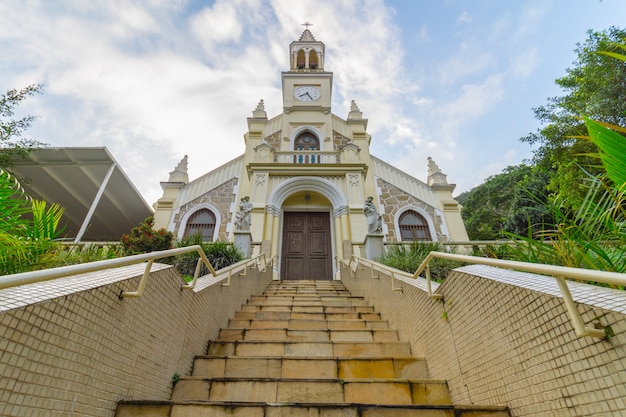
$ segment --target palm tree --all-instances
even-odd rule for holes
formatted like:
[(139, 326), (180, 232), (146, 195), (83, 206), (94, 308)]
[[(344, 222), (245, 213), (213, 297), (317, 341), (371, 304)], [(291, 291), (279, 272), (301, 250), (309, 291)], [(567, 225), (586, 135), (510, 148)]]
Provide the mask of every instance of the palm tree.
[(35, 200), (29, 197), (17, 179), (5, 170), (0, 169), (0, 275), (12, 274), (31, 270), (44, 268), (52, 255), (56, 244), (54, 240), (60, 236), (63, 230), (58, 228), (64, 209), (56, 203), (49, 205), (44, 201)]

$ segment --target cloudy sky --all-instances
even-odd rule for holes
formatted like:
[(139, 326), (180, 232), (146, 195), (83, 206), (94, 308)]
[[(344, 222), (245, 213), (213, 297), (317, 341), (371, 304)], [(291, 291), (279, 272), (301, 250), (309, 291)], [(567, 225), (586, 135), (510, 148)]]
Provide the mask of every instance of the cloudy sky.
[(192, 179), (242, 154), (246, 120), (262, 98), (270, 118), (282, 111), (280, 73), (288, 69), (288, 44), (301, 36), (305, 20), (314, 24), (309, 30), (326, 45), (325, 69), (334, 73), (333, 113), (345, 118), (354, 99), (369, 122), (373, 154), (425, 181), (427, 156), (432, 156), (451, 182), (457, 184), (456, 194), (466, 191), (507, 166), (518, 164), (531, 156), (531, 149), (518, 139), (539, 128), (531, 109), (544, 103), (548, 97), (562, 94), (554, 83), (574, 61), (576, 42), (585, 42), (587, 29), (599, 30), (626, 25), (626, 1), (620, 0), (153, 0), (1, 0), (0, 5), (0, 92), (36, 83), (45, 85), (44, 93), (27, 100), (18, 110), (38, 117), (27, 135), (55, 146), (106, 146), (150, 205), (162, 195), (160, 185), (184, 155), (189, 154), (189, 172)]

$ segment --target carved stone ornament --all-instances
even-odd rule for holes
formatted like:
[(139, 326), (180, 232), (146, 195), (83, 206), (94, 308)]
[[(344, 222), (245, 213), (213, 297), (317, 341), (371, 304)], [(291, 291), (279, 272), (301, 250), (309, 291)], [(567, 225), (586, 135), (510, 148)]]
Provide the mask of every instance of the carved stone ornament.
[(257, 187), (266, 185), (265, 184), (266, 176), (266, 174), (256, 174), (255, 181), (255, 183)]
[(250, 214), (253, 208), (253, 204), (249, 202), (249, 197), (245, 195), (241, 200), (239, 204), (239, 211), (237, 211), (235, 221), (236, 231), (245, 231), (250, 230), (251, 220), (251, 216)]
[(375, 235), (382, 234), (382, 216), (378, 212), (373, 202), (373, 197), (369, 196), (365, 201), (363, 210), (367, 220), (368, 230), (368, 234), (373, 234)]

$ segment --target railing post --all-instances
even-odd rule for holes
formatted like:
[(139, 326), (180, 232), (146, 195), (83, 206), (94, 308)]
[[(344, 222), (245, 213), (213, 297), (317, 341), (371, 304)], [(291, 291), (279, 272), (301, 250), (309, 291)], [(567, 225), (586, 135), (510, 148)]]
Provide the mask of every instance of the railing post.
[(395, 272), (393, 271), (391, 271), (391, 281), (392, 291), (398, 291), (403, 292), (403, 288), (401, 286), (397, 287), (395, 287), (394, 282), (395, 276)]
[(370, 277), (373, 279), (380, 279), (380, 274), (374, 275), (374, 266), (371, 262), (370, 264)]
[(590, 336), (600, 338), (605, 338), (606, 336), (604, 330), (589, 328), (585, 325), (574, 301), (566, 281), (564, 277), (558, 276), (556, 279), (560, 289), (562, 297), (570, 318), (574, 327), (575, 333), (580, 337)]
[(226, 287), (230, 286), (232, 274), (232, 270), (230, 270), (228, 272), (228, 276), (227, 281), (226, 283), (222, 283), (222, 286), (226, 286)]
[(150, 259), (147, 263), (146, 267), (143, 274), (137, 291), (132, 292), (128, 291), (121, 291), (120, 298), (130, 297), (133, 298), (137, 298), (141, 296), (145, 288), (150, 272), (154, 259)]

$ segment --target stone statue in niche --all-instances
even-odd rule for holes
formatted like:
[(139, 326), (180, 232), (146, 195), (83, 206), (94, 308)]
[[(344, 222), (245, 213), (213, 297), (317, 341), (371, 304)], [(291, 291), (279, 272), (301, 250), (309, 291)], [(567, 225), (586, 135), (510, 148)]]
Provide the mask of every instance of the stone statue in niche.
[(245, 195), (241, 200), (239, 204), (239, 211), (237, 211), (236, 216), (235, 222), (236, 230), (242, 231), (246, 231), (250, 230), (251, 220), (251, 216), (250, 214), (253, 208), (253, 204), (249, 202), (249, 197)]
[(365, 201), (363, 210), (367, 220), (368, 228), (368, 234), (382, 234), (382, 216), (378, 213), (373, 201), (373, 197), (369, 196)]

